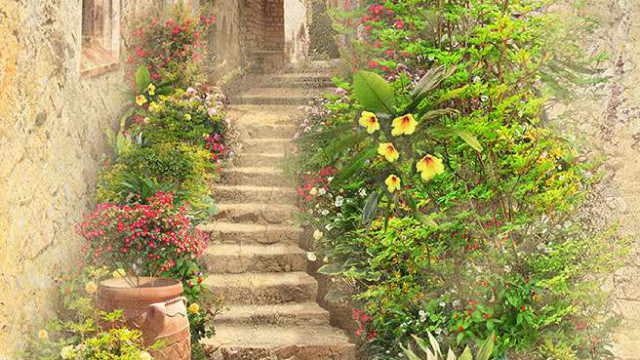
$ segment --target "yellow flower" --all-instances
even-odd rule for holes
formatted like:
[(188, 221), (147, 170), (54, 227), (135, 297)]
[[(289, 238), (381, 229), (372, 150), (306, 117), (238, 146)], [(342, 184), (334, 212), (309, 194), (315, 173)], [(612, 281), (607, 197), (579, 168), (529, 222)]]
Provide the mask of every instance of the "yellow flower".
[(421, 176), (424, 181), (428, 181), (432, 179), (437, 175), (444, 173), (444, 166), (442, 160), (432, 155), (428, 154), (418, 161), (416, 165), (416, 169), (421, 173)]
[(393, 120), (392, 125), (393, 128), (391, 132), (392, 136), (405, 135), (410, 135), (414, 133), (417, 126), (417, 122), (412, 114), (408, 114), (397, 118)]
[(38, 338), (40, 341), (44, 341), (48, 340), (48, 332), (46, 330), (42, 329), (38, 331)]
[(115, 279), (123, 278), (126, 274), (126, 273), (124, 269), (118, 269), (114, 271), (113, 270), (112, 277)]
[(92, 295), (97, 291), (97, 285), (92, 281), (91, 281), (87, 283), (85, 287), (85, 292), (86, 290), (87, 294)]
[(151, 102), (149, 106), (149, 110), (153, 113), (157, 113), (161, 110), (163, 106), (160, 104), (156, 102)]
[(392, 193), (400, 189), (401, 183), (401, 181), (399, 177), (393, 174), (389, 175), (385, 181), (385, 183), (387, 186), (388, 191)]
[(138, 106), (143, 106), (146, 102), (147, 104), (147, 100), (146, 96), (142, 95), (138, 95), (135, 101)]
[(147, 352), (140, 353), (139, 360), (151, 360), (153, 359), (151, 355)]
[(63, 347), (60, 354), (63, 359), (70, 359), (74, 357), (76, 355), (74, 347), (70, 345)]
[(375, 114), (371, 112), (365, 111), (363, 111), (360, 119), (359, 120), (359, 124), (367, 128), (367, 133), (371, 134), (380, 129), (380, 125), (378, 120)]
[(194, 303), (190, 305), (188, 309), (189, 313), (191, 313), (193, 315), (197, 314), (199, 312), (200, 308), (198, 304), (196, 303)]
[(155, 91), (156, 87), (152, 84), (149, 84), (148, 88), (147, 89), (149, 95), (151, 96), (155, 95)]
[(204, 108), (201, 104), (198, 108), (199, 113), (200, 112), (204, 112)]
[(190, 121), (192, 118), (190, 114), (185, 114), (184, 117), (187, 121)]
[(378, 148), (378, 153), (386, 158), (387, 161), (392, 162), (393, 162), (399, 158), (399, 154), (395, 147), (392, 143), (381, 143)]

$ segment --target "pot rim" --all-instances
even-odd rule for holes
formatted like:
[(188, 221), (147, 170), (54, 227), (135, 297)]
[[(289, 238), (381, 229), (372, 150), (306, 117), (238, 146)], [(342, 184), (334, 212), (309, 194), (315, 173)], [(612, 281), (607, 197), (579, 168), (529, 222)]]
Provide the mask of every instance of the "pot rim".
[(98, 288), (98, 292), (101, 298), (110, 298), (123, 300), (130, 299), (138, 301), (143, 301), (148, 300), (153, 302), (170, 300), (183, 294), (183, 286), (181, 281), (176, 279), (169, 279), (157, 277), (140, 277), (140, 282), (142, 286), (132, 287), (122, 278), (113, 278), (100, 281)]

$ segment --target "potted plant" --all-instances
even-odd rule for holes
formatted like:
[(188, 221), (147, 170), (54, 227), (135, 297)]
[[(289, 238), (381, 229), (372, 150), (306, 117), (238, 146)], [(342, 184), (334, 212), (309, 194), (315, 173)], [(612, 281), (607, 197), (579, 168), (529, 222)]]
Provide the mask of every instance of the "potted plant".
[(145, 204), (125, 205), (102, 203), (79, 225), (79, 232), (87, 241), (86, 252), (91, 262), (117, 269), (111, 279), (101, 281), (98, 286), (98, 307), (104, 311), (122, 310), (125, 321), (128, 326), (142, 331), (145, 340), (149, 345), (161, 340), (165, 344), (153, 354), (156, 359), (190, 359), (190, 336), (186, 305), (181, 279), (172, 279), (172, 271), (180, 268), (186, 263), (196, 260), (208, 246), (208, 237), (193, 225), (186, 207), (176, 207), (172, 193), (156, 192)]

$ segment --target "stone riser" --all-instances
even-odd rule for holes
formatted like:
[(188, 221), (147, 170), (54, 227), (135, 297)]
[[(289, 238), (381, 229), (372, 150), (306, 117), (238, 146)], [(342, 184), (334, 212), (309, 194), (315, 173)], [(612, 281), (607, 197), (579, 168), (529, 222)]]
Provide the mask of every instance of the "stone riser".
[(275, 154), (282, 154), (286, 153), (289, 149), (293, 147), (291, 143), (287, 140), (278, 139), (270, 140), (251, 139), (246, 141), (242, 145), (242, 151), (246, 153), (252, 153)]
[[(263, 305), (280, 304), (294, 302), (300, 303), (305, 302), (315, 301), (317, 293), (317, 282), (312, 281), (298, 283), (270, 284), (264, 285), (258, 284), (244, 285), (218, 285), (214, 282), (208, 287), (213, 295), (223, 300), (225, 304), (254, 305)], [(215, 281), (215, 275), (208, 278)]]
[(214, 192), (216, 201), (220, 203), (226, 202), (241, 203), (255, 203), (278, 204), (291, 204), (296, 202), (297, 198), (297, 194), (293, 191), (270, 190), (243, 189), (228, 187), (219, 187), (214, 187), (213, 193)]
[(222, 179), (225, 184), (234, 185), (262, 186), (285, 187), (293, 187), (293, 181), (281, 173), (256, 173), (244, 172), (232, 169), (230, 169), (223, 172)]
[(238, 223), (271, 224), (286, 224), (293, 220), (297, 210), (295, 207), (275, 206), (271, 206), (259, 204), (248, 204), (244, 206), (240, 204), (219, 204), (219, 213), (211, 219), (216, 220)]
[(216, 255), (214, 250), (214, 254), (205, 254), (204, 260), (212, 274), (235, 274), (247, 272), (280, 272), (303, 271), (307, 271), (307, 261), (305, 253), (277, 254), (269, 254), (250, 256), (240, 256)]
[(277, 126), (259, 126), (253, 125), (251, 126), (246, 126), (245, 129), (247, 133), (248, 139), (274, 138), (276, 139), (291, 140), (297, 129), (297, 127), (293, 126), (283, 126), (285, 125)]
[(320, 80), (298, 81), (292, 81), (288, 80), (286, 81), (275, 81), (264, 85), (260, 87), (265, 88), (283, 88), (306, 89), (322, 89), (330, 87), (334, 84), (329, 80), (325, 81)]
[(210, 231), (216, 241), (221, 243), (228, 244), (250, 245), (265, 244), (287, 244), (296, 245), (300, 244), (305, 233), (301, 230), (292, 231), (280, 230), (268, 230), (261, 232), (228, 231), (223, 232), (215, 231)]

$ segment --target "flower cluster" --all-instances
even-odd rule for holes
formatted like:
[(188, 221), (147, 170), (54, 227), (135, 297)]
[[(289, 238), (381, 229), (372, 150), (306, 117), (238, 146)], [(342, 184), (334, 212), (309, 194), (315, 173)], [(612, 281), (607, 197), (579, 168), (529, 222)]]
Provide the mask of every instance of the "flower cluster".
[(361, 310), (353, 310), (353, 320), (357, 323), (357, 328), (355, 332), (355, 335), (360, 338), (360, 337), (364, 337), (366, 341), (371, 341), (376, 337), (376, 333), (368, 329), (369, 328), (368, 324), (374, 319), (365, 313), (365, 311)]
[(186, 213), (186, 207), (175, 208), (173, 193), (158, 192), (149, 200), (149, 205), (116, 205), (108, 203), (99, 204), (96, 208), (79, 226), (79, 232), (88, 242), (89, 256), (96, 262), (107, 262), (128, 267), (138, 275), (154, 275), (176, 267), (176, 261), (191, 260), (199, 257), (208, 245), (209, 236), (195, 229)]
[(220, 161), (225, 159), (229, 156), (230, 152), (230, 146), (226, 145), (222, 136), (218, 132), (212, 136), (208, 134), (205, 135), (205, 139), (206, 143), (205, 148), (210, 151), (213, 157), (212, 158), (215, 163), (219, 163)]
[(314, 172), (308, 172), (302, 176), (297, 186), (298, 195), (300, 199), (310, 200), (315, 196), (319, 194), (322, 195), (326, 192), (332, 179), (339, 170), (329, 166)]

